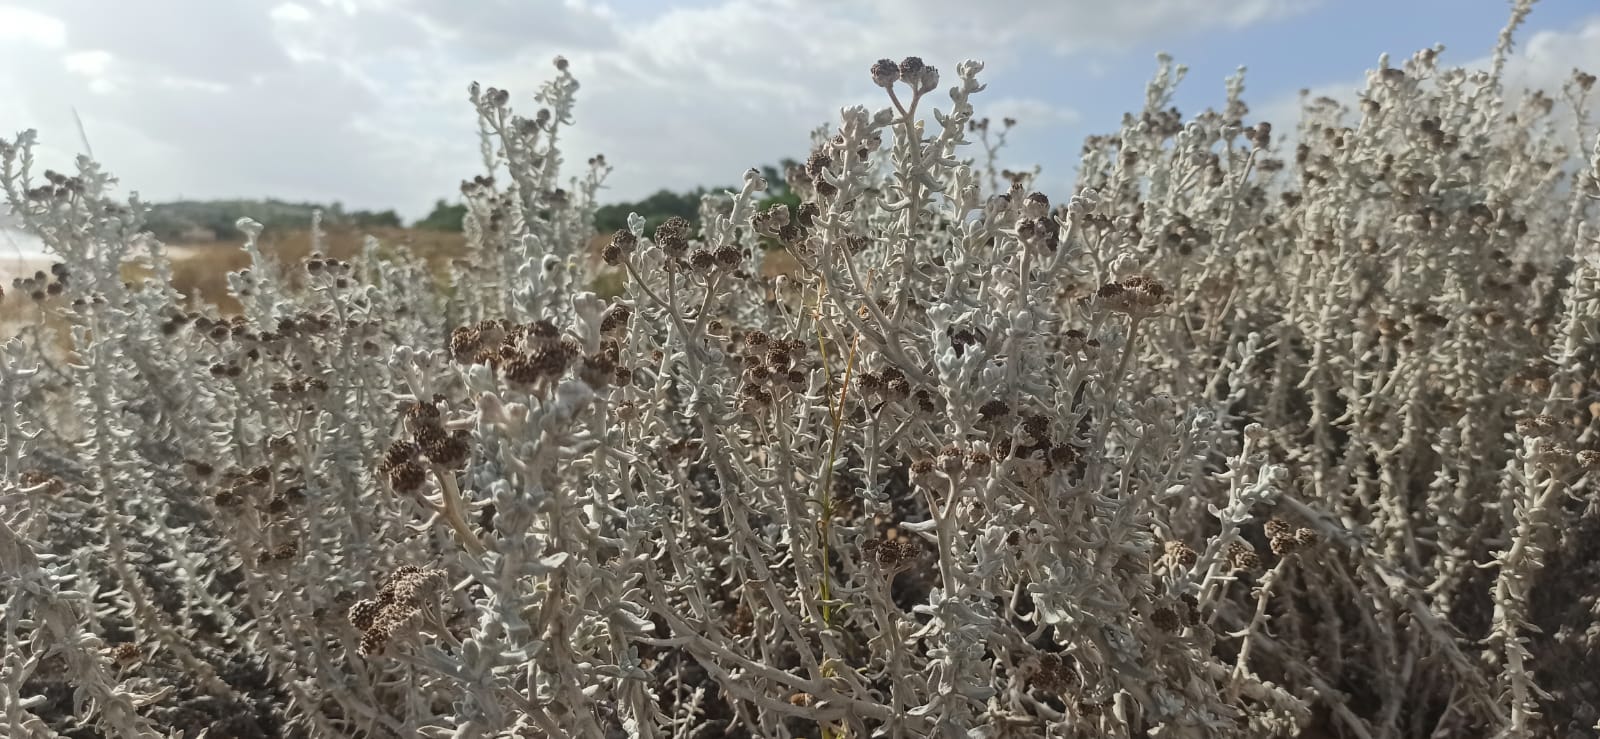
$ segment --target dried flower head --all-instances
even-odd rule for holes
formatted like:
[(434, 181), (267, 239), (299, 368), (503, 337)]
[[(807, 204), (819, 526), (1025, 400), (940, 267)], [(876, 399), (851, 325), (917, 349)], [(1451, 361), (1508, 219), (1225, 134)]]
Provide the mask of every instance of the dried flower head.
[(384, 580), (376, 597), (359, 601), (352, 605), (347, 613), (350, 623), (363, 633), (360, 650), (363, 655), (379, 654), (388, 642), (396, 636), (417, 629), (417, 618), (424, 610), (436, 608), (445, 586), (445, 571), (438, 569), (424, 570), (413, 565), (402, 565)]
[(1184, 568), (1191, 567), (1198, 562), (1198, 553), (1186, 544), (1180, 541), (1169, 540), (1164, 544), (1165, 558), (1170, 565)]
[(880, 59), (872, 65), (870, 72), (873, 84), (886, 88), (890, 87), (900, 79), (900, 66), (888, 59)]
[(121, 642), (109, 648), (109, 657), (115, 663), (122, 666), (134, 664), (143, 658), (143, 654), (137, 644), (130, 642)]
[(1030, 682), (1031, 687), (1046, 693), (1057, 695), (1063, 695), (1074, 692), (1082, 685), (1082, 679), (1077, 670), (1077, 661), (1070, 656), (1052, 653), (1042, 653), (1035, 658), (1034, 668)]
[(1552, 416), (1545, 414), (1519, 419), (1515, 424), (1517, 432), (1526, 437), (1535, 438), (1551, 436), (1559, 430), (1561, 425), (1559, 420)]
[(1149, 276), (1137, 275), (1115, 283), (1107, 283), (1100, 288), (1098, 294), (1099, 299), (1112, 310), (1138, 317), (1151, 315), (1159, 311), (1170, 299), (1163, 284)]
[(654, 240), (669, 256), (680, 257), (688, 251), (688, 240), (690, 233), (690, 225), (687, 220), (679, 216), (672, 216), (655, 229)]
[(1167, 606), (1162, 606), (1155, 609), (1151, 614), (1150, 623), (1158, 629), (1166, 632), (1175, 633), (1181, 631), (1183, 627), (1182, 621), (1177, 612)]
[(1252, 571), (1259, 569), (1261, 563), (1259, 557), (1249, 544), (1241, 540), (1235, 540), (1226, 547), (1225, 553), (1230, 566), (1235, 570)]

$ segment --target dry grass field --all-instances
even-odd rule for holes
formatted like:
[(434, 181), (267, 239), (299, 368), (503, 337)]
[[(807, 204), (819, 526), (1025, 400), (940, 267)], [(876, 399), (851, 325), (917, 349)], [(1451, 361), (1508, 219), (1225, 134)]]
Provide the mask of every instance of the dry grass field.
[[(169, 245), (166, 250), (173, 262), (173, 286), (197, 306), (212, 305), (223, 315), (237, 315), (240, 305), (228, 292), (226, 274), (247, 268), (251, 260), (241, 241), (213, 242)], [(380, 255), (402, 249), (428, 262), (435, 275), (444, 275), (452, 261), (468, 257), (462, 233), (406, 228), (357, 229), (350, 226), (324, 229), (323, 255), (347, 261), (359, 254), (367, 235), (378, 239)], [(0, 340), (14, 336), (38, 314), (38, 307), (25, 291), (13, 289), (12, 279), (49, 271), (51, 259), (20, 255), (0, 261), (0, 334)], [(313, 239), (309, 228), (290, 231), (268, 231), (262, 234), (262, 251), (283, 264), (296, 264), (311, 256)], [(589, 251), (596, 280), (593, 286), (597, 292), (609, 296), (620, 294), (626, 276), (619, 270), (605, 268), (598, 253), (609, 240), (609, 233), (592, 239)], [(798, 265), (786, 251), (779, 249), (766, 254), (763, 271), (769, 276), (794, 273)], [(150, 276), (148, 266), (133, 262), (124, 265), (123, 274), (128, 281), (137, 282)]]

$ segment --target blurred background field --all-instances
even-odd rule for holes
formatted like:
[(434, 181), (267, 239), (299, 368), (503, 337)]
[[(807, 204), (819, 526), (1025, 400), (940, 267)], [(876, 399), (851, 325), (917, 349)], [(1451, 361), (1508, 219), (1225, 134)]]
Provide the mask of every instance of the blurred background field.
[[(237, 221), (246, 217), (263, 225), (262, 252), (284, 264), (300, 263), (312, 253), (312, 220), (320, 218), (325, 256), (349, 261), (361, 252), (368, 235), (378, 240), (380, 258), (403, 252), (425, 261), (436, 278), (447, 275), (452, 261), (471, 259), (463, 231), (466, 206), (458, 201), (437, 200), (431, 212), (407, 225), (395, 210), (348, 210), (339, 203), (294, 202), (273, 198), (256, 199), (185, 200), (148, 204), (144, 229), (163, 244), (173, 264), (173, 286), (196, 306), (211, 305), (225, 315), (237, 312), (239, 305), (227, 292), (227, 273), (248, 267), (249, 259)], [(603, 204), (594, 210), (595, 235), (588, 251), (597, 278), (591, 288), (606, 298), (620, 294), (626, 275), (598, 264), (600, 250), (614, 231), (625, 227), (632, 212), (644, 217), (646, 233), (675, 215), (697, 224), (703, 198), (739, 188), (702, 186), (679, 192), (664, 189), (637, 201)], [(14, 287), (14, 280), (49, 271), (52, 260), (43, 245), (0, 211), (0, 341), (10, 337), (38, 315), (38, 303), (27, 290)], [(799, 165), (787, 159), (760, 168), (769, 185), (768, 194), (758, 205), (762, 210), (777, 203), (797, 207), (800, 198), (788, 188), (787, 173)], [(770, 276), (793, 272), (797, 264), (783, 249), (773, 249), (763, 258), (763, 271)], [(148, 269), (133, 263), (124, 266), (124, 277), (134, 283), (148, 274)]]
[[(425, 262), (437, 279), (446, 276), (454, 259), (470, 272), (470, 255), (461, 231), (379, 225), (370, 226), (334, 225), (323, 228), (323, 256), (350, 261), (360, 254), (367, 236), (377, 239), (380, 259), (404, 252)], [(172, 263), (174, 287), (197, 308), (208, 304), (223, 314), (235, 314), (240, 307), (228, 291), (226, 273), (245, 269), (251, 263), (242, 236), (221, 240), (170, 243), (164, 248)], [(14, 287), (14, 280), (48, 272), (53, 261), (34, 237), (12, 230), (0, 239), (0, 323), (0, 341), (16, 335), (27, 325), (39, 319), (41, 305), (27, 290)], [(282, 264), (297, 264), (311, 256), (313, 239), (311, 228), (266, 229), (261, 238), (262, 252)], [(599, 269), (599, 251), (609, 239), (609, 231), (599, 233), (591, 240), (589, 255), (599, 276), (590, 288), (607, 297), (620, 294), (626, 277), (620, 270)], [(781, 249), (766, 252), (762, 271), (769, 276), (793, 272), (797, 268), (793, 258)], [(138, 282), (149, 275), (149, 267), (133, 262), (124, 265), (123, 274), (129, 282)]]

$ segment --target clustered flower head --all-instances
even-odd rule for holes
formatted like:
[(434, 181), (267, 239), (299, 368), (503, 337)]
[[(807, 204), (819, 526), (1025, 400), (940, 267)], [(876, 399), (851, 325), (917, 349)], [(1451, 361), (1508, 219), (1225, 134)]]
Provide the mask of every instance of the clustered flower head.
[(1146, 276), (1136, 275), (1117, 282), (1108, 282), (1101, 286), (1097, 293), (1097, 298), (1112, 310), (1130, 315), (1145, 316), (1155, 312), (1168, 302), (1167, 290), (1162, 283)]
[(1269, 545), (1273, 553), (1283, 557), (1301, 550), (1317, 542), (1317, 535), (1313, 530), (1307, 527), (1296, 527), (1280, 519), (1275, 518), (1267, 521), (1263, 528), (1269, 539)]
[(913, 541), (903, 538), (870, 539), (862, 544), (861, 549), (864, 555), (870, 558), (885, 571), (895, 571), (910, 565), (917, 557), (921, 550)]
[(1075, 692), (1083, 682), (1077, 670), (1076, 660), (1070, 656), (1052, 653), (1045, 653), (1037, 656), (1035, 672), (1030, 684), (1042, 692), (1059, 695)]
[(403, 565), (386, 577), (379, 589), (377, 597), (359, 600), (350, 607), (348, 613), (349, 622), (362, 633), (360, 650), (363, 655), (378, 655), (391, 640), (415, 630), (423, 610), (437, 607), (445, 581), (445, 572), (440, 569), (422, 569), (413, 565)]

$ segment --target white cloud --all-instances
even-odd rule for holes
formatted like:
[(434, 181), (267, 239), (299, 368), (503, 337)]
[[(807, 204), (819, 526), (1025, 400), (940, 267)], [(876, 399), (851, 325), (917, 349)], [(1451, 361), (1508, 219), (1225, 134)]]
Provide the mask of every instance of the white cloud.
[(62, 63), (67, 70), (85, 79), (90, 92), (100, 95), (110, 94), (117, 89), (117, 83), (108, 76), (114, 57), (104, 50), (88, 50), (69, 53), (63, 56)]
[[(1542, 30), (1530, 35), (1516, 46), (1506, 61), (1504, 80), (1510, 99), (1514, 101), (1521, 95), (1538, 90), (1557, 100), (1562, 100), (1561, 91), (1576, 69), (1600, 75), (1600, 14), (1585, 19), (1572, 30)], [(1253, 119), (1272, 121), (1280, 131), (1290, 132), (1300, 117), (1301, 97), (1299, 92), (1274, 98), (1254, 111)], [(1365, 78), (1351, 78), (1343, 81), (1324, 83), (1308, 88), (1307, 94), (1310, 99), (1328, 97), (1353, 108), (1366, 84)], [(1460, 66), (1470, 70), (1489, 70), (1492, 56), (1484, 55), (1467, 61), (1451, 60), (1448, 56), (1441, 58), (1441, 65), (1448, 67)], [(1557, 127), (1557, 134), (1566, 138), (1566, 143), (1572, 144), (1570, 124)], [(1391, 57), (1391, 66), (1400, 66), (1408, 56), (1396, 54)], [(1571, 120), (1570, 110), (1558, 108), (1557, 114)], [(1582, 142), (1585, 147), (1593, 144), (1590, 140)], [(1592, 94), (1590, 105), (1594, 108), (1595, 100)]]
[[(984, 79), (992, 82), (1017, 69), (1019, 57), (1031, 47), (1058, 54), (1142, 43), (1213, 28), (1257, 22), (1310, 7), (1310, 2), (1290, 0), (1168, 0), (1130, 5), (1084, 0), (1054, 3), (1007, 0), (978, 7), (962, 0), (884, 0), (869, 4), (828, 0), (765, 0), (673, 8), (638, 22), (618, 21), (616, 34), (599, 36), (596, 47), (566, 51), (585, 86), (580, 93), (578, 130), (568, 139), (575, 159), (600, 151), (618, 167), (612, 181), (618, 196), (634, 197), (656, 186), (680, 187), (734, 180), (745, 168), (787, 156), (804, 157), (812, 128), (831, 121), (843, 104), (885, 105), (888, 101), (866, 82), (866, 69), (875, 57), (919, 54), (951, 75), (956, 62), (972, 57), (989, 63)], [(521, 53), (472, 66), (475, 78), (517, 91), (533, 89), (558, 46), (533, 43)], [(1043, 139), (1020, 136), (1014, 151), (1021, 156), (1047, 148)], [(987, 94), (979, 99), (980, 113), (999, 118), (1009, 114)], [(1076, 119), (1052, 108), (1048, 120), (1031, 121), (1038, 129)], [(456, 17), (459, 32), (471, 35), (482, 31)]]
[(809, 132), (849, 103), (885, 104), (865, 72), (876, 57), (919, 54), (951, 75), (961, 59), (985, 59), (995, 92), (980, 97), (980, 116), (1021, 118), (1013, 150), (1016, 156), (1042, 156), (1061, 146), (1046, 133), (1055, 126), (1077, 122), (1076, 112), (1002, 80), (1025, 72), (1024, 59), (1084, 53), (1129, 47), (1263, 22), (1305, 10), (1316, 0), (1148, 0), (1143, 2), (999, 0), (976, 6), (968, 0), (722, 0), (683, 7), (619, 0), (627, 9), (590, 0), (295, 0), (143, 0), (137, 3), (58, 4), (49, 0), (15, 0), (0, 9), (0, 62), (16, 68), (29, 45), (59, 49), (60, 59), (0, 81), (0, 98), (13, 104), (0, 117), (0, 127), (38, 126), (57, 147), (72, 148), (70, 110), (80, 109), (97, 153), (115, 171), (154, 197), (273, 196), (332, 200), (358, 207), (397, 207), (414, 216), (477, 170), (477, 141), (464, 90), (471, 80), (510, 89), (514, 105), (527, 109), (555, 54), (568, 56), (579, 79), (578, 126), (564, 138), (569, 164), (603, 152), (615, 166), (612, 196), (632, 198), (657, 188), (734, 182), (747, 167), (806, 154)]
[(66, 42), (66, 25), (59, 20), (45, 14), (10, 5), (0, 5), (0, 43), (28, 43), (49, 48), (58, 48)]
[(883, 24), (908, 23), (913, 33), (933, 42), (1001, 47), (1023, 43), (1042, 43), (1059, 54), (1108, 49), (1124, 50), (1138, 44), (1218, 29), (1233, 29), (1301, 13), (1319, 4), (1321, 0), (1143, 0), (1139, 2), (1111, 2), (1103, 0), (1056, 0), (1048, 3), (1031, 0), (994, 0), (977, 6), (968, 0), (884, 0), (859, 6), (881, 9), (876, 18)]
[(169, 75), (159, 77), (154, 80), (155, 84), (164, 89), (195, 91), (215, 95), (225, 93), (229, 88), (224, 84)]
[[(1532, 35), (1521, 48), (1507, 61), (1506, 78), (1509, 84), (1526, 89), (1543, 89), (1554, 95), (1571, 76), (1574, 68), (1600, 75), (1600, 14), (1590, 18), (1575, 31), (1564, 32), (1545, 30)], [(1485, 59), (1472, 65), (1487, 67), (1489, 61)]]
[(104, 75), (110, 66), (112, 59), (111, 53), (101, 50), (88, 50), (69, 53), (63, 57), (63, 63), (68, 70), (87, 77), (100, 77)]
[(1082, 119), (1081, 113), (1074, 109), (1034, 98), (1023, 98), (1010, 97), (989, 101), (985, 108), (985, 115), (997, 121), (1006, 118), (1012, 118), (1032, 126), (1055, 126), (1079, 123)]
[(274, 21), (286, 23), (303, 23), (312, 20), (314, 16), (310, 10), (297, 3), (289, 2), (273, 7), (269, 14)]

